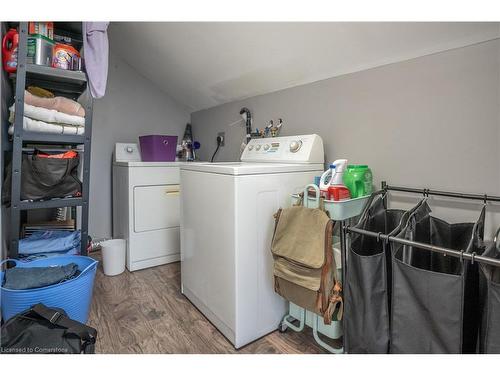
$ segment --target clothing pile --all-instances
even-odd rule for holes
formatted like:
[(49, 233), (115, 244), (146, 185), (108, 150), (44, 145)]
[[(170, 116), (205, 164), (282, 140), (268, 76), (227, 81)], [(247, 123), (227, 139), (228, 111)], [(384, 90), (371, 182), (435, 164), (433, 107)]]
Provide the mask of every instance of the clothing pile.
[[(61, 134), (82, 135), (84, 132), (85, 118), (85, 111), (81, 104), (73, 100), (63, 97), (56, 97), (51, 93), (45, 90), (34, 87), (30, 87), (25, 92), (24, 103), (23, 129), (27, 131), (49, 133)], [(14, 130), (14, 121), (16, 108), (14, 103), (10, 108), (9, 127), (9, 134), (12, 135)]]
[(31, 261), (36, 259), (64, 255), (78, 255), (80, 251), (80, 242), (81, 234), (79, 230), (75, 231), (58, 230), (36, 231), (30, 236), (19, 241), (19, 258), (23, 261)]
[(18, 290), (33, 289), (58, 284), (72, 279), (78, 276), (80, 272), (76, 263), (72, 263), (62, 266), (38, 267), (14, 267), (5, 271), (5, 279), (2, 286), (7, 289)]

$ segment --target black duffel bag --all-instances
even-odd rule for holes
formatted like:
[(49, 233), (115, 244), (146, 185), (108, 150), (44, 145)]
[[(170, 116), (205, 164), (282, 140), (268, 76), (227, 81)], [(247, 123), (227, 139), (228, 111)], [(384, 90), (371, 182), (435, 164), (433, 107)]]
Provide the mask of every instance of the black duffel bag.
[[(55, 198), (62, 198), (70, 196), (81, 196), (82, 184), (78, 177), (78, 173), (79, 157), (77, 153), (75, 157), (69, 158), (53, 158), (43, 157), (41, 152), (37, 150), (32, 154), (22, 154), (21, 187), (21, 200), (39, 200)], [(11, 198), (11, 192), (10, 192), (12, 173), (12, 165), (9, 164), (6, 171), (7, 172), (3, 187), (3, 203), (9, 203)]]
[(57, 309), (49, 308), (42, 304), (38, 304), (25, 311), (12, 317), (1, 327), (0, 348), (0, 354), (93, 354), (95, 351), (95, 345), (97, 334), (96, 330), (77, 321), (70, 319), (62, 309)]

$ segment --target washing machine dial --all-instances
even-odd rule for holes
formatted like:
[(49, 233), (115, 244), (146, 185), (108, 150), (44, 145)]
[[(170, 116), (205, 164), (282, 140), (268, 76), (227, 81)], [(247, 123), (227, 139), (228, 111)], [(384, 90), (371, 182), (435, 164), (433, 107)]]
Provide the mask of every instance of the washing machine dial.
[(258, 151), (261, 149), (261, 145), (257, 145), (256, 148), (257, 152)]
[(292, 141), (290, 144), (289, 148), (292, 153), (298, 152), (302, 145), (302, 141), (300, 140), (296, 140), (298, 141)]
[(127, 153), (132, 153), (133, 152), (133, 148), (130, 146), (129, 145), (126, 149)]
[(264, 149), (265, 151), (269, 150), (270, 146), (271, 145), (267, 144), (265, 146), (264, 144)]
[(248, 148), (249, 151), (253, 150), (254, 146), (253, 145), (249, 145)]

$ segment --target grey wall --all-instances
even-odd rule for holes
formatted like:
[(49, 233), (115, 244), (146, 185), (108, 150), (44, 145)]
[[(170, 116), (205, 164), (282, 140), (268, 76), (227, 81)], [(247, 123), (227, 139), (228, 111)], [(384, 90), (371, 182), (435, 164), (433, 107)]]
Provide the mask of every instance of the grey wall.
[[(199, 154), (204, 160), (209, 159), (215, 147), (215, 139), (218, 131), (226, 131), (226, 146), (221, 148), (217, 161), (238, 160), (244, 135), (243, 123), (227, 126), (239, 119), (239, 109), (246, 105), (254, 115), (254, 127), (261, 128), (271, 119), (284, 118), (283, 135), (317, 133), (323, 138), (327, 162), (344, 156), (354, 163), (368, 163), (373, 170), (376, 186), (384, 179), (393, 184), (468, 192), (500, 194), (500, 41), (496, 40), (367, 70), (243, 100), (196, 112), (191, 115), (195, 138), (203, 144)], [(435, 200), (431, 206), (436, 213), (451, 220), (470, 219), (478, 214), (479, 205), (475, 204)], [(489, 208), (487, 233), (500, 224), (500, 209), (498, 205)]]
[(138, 142), (138, 136), (146, 134), (168, 134), (182, 136), (186, 124), (189, 120), (189, 114), (188, 110), (174, 101), (151, 82), (143, 77), (116, 55), (111, 53), (110, 58), (107, 89), (105, 97), (94, 102), (91, 166), (90, 208), (89, 233), (95, 238), (111, 237), (112, 232), (112, 187), (111, 183), (112, 163), (112, 154), (115, 142)]

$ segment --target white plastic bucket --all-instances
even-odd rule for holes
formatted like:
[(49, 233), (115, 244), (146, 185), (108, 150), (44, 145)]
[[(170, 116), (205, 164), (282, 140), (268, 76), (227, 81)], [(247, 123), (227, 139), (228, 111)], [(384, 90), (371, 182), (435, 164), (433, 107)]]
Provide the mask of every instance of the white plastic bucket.
[(114, 276), (123, 273), (125, 269), (126, 255), (126, 240), (122, 239), (113, 239), (102, 242), (101, 246), (102, 250), (102, 258), (104, 274), (108, 276)]

